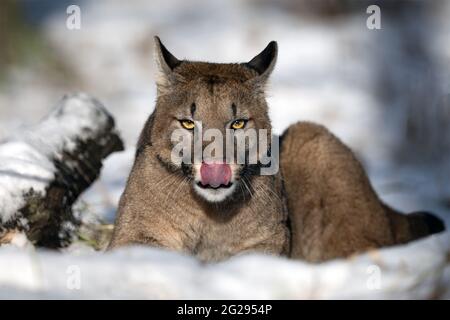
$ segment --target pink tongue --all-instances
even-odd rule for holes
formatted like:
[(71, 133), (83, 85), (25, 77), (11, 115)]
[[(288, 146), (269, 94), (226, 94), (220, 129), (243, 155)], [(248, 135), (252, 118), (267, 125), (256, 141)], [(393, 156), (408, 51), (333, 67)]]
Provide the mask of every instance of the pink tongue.
[(201, 178), (201, 184), (205, 186), (209, 185), (215, 189), (221, 185), (228, 185), (230, 181), (231, 177), (231, 170), (229, 165), (225, 163), (202, 163), (200, 170)]

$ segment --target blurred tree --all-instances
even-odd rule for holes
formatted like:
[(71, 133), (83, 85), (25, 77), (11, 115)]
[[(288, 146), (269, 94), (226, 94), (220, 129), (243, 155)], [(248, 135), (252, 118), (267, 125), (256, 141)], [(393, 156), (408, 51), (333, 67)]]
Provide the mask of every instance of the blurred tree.
[(397, 1), (393, 3), (385, 1), (373, 1), (381, 6), (383, 18), (383, 31), (375, 35), (376, 45), (373, 57), (377, 80), (376, 93), (387, 115), (386, 120), (397, 114), (400, 118), (401, 134), (400, 144), (395, 155), (400, 162), (414, 162), (436, 164), (441, 161), (448, 161), (450, 146), (449, 106), (447, 97), (448, 92), (441, 82), (442, 76), (446, 71), (439, 68), (439, 62), (433, 48), (437, 33), (436, 27), (433, 21), (439, 16), (439, 12), (444, 12), (443, 1)]
[[(0, 66), (1, 70), (5, 70), (7, 66), (11, 64), (17, 57), (16, 55), (18, 51), (17, 49), (20, 45), (21, 39), (20, 35), (24, 33), (23, 27), (18, 10), (18, 2), (11, 0), (5, 0), (0, 2), (0, 41), (1, 45), (0, 54)], [(3, 77), (4, 72), (0, 73)]]
[(5, 81), (7, 76), (8, 70), (13, 66), (24, 66), (31, 69), (34, 68), (44, 72), (48, 76), (45, 78), (55, 83), (60, 84), (65, 82), (74, 83), (73, 76), (67, 77), (70, 72), (66, 64), (51, 47), (41, 33), (40, 25), (36, 23), (32, 24), (27, 16), (27, 2), (12, 0), (2, 0), (0, 3), (0, 60), (0, 81)]

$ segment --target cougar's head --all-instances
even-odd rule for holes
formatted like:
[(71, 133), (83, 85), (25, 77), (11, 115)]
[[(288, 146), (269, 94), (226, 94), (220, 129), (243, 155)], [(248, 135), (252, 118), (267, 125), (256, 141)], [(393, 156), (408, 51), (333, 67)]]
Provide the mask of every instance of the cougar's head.
[[(185, 176), (197, 194), (208, 202), (221, 202), (239, 192), (251, 192), (248, 185), (253, 176), (258, 173), (259, 162), (251, 161), (250, 149), (255, 150), (258, 155), (270, 149), (271, 128), (264, 91), (267, 80), (275, 64), (277, 53), (277, 42), (270, 42), (262, 52), (246, 63), (232, 63), (222, 64), (179, 60), (167, 50), (158, 37), (155, 37), (155, 55), (158, 68), (157, 80), (157, 101), (155, 110), (151, 117), (150, 132), (144, 134), (150, 138), (143, 144), (151, 144), (157, 154), (158, 159), (169, 169)], [(268, 143), (263, 147), (254, 147), (263, 134)], [(244, 137), (244, 148), (237, 147), (237, 137)], [(177, 160), (173, 155), (181, 155)], [(180, 145), (184, 148), (180, 154)], [(243, 152), (246, 155), (242, 161)]]

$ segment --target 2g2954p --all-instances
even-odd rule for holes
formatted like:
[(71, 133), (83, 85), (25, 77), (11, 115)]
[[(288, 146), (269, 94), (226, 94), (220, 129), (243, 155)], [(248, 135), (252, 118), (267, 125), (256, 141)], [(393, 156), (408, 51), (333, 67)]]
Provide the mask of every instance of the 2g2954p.
[(246, 315), (250, 314), (257, 315), (255, 314), (265, 315), (269, 314), (269, 313), (272, 309), (272, 305), (236, 305), (233, 304), (229, 305), (222, 305), (221, 308), (221, 314), (224, 315), (228, 314), (233, 315), (245, 314)]

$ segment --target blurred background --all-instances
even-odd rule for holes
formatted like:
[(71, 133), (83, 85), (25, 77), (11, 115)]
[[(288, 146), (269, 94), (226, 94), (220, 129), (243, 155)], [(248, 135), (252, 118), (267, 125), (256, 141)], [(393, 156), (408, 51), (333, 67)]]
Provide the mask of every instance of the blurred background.
[[(355, 151), (367, 170), (376, 190), (388, 204), (405, 211), (424, 209), (433, 210), (450, 222), (450, 19), (450, 1), (416, 1), (250, 0), (161, 0), (97, 1), (35, 0), (1, 0), (0, 8), (0, 140), (24, 126), (38, 122), (67, 92), (85, 91), (101, 100), (114, 116), (126, 146), (126, 151), (112, 156), (107, 160), (101, 177), (79, 201), (78, 206), (108, 221), (113, 221), (119, 196), (123, 190), (133, 159), (135, 142), (145, 121), (154, 108), (155, 95), (153, 51), (153, 35), (159, 35), (169, 50), (179, 58), (217, 62), (245, 62), (261, 51), (271, 39), (279, 42), (279, 59), (267, 94), (275, 132), (280, 133), (290, 124), (300, 120), (310, 120), (325, 125)], [(367, 28), (367, 6), (377, 4), (381, 10), (381, 30)], [(73, 4), (80, 6), (81, 27), (78, 31), (67, 28), (67, 7)]]

